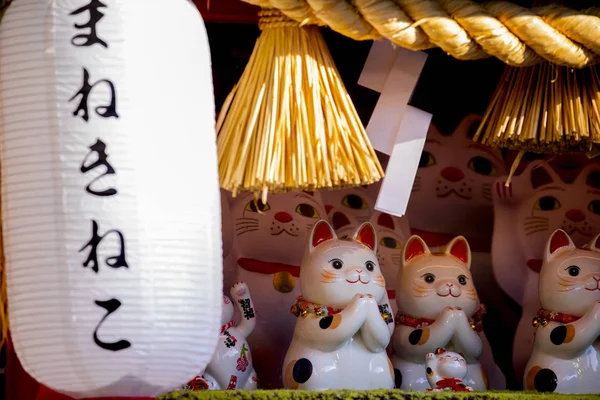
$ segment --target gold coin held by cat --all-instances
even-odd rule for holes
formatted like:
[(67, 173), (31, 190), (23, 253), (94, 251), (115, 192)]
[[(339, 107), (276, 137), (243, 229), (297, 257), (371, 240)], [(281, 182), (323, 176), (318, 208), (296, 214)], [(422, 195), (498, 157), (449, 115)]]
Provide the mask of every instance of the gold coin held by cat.
[(273, 285), (276, 290), (282, 293), (289, 293), (294, 289), (295, 285), (295, 278), (288, 272), (284, 271), (282, 272), (278, 272), (273, 275)]

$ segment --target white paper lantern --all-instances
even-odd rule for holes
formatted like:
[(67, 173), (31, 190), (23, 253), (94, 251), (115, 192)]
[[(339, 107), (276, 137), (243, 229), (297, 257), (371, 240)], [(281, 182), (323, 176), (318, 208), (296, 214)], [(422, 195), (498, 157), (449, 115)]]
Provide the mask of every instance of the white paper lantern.
[(3, 234), (6, 256), (10, 322), (15, 350), (25, 369), (37, 380), (53, 389), (77, 397), (118, 396), (153, 396), (181, 385), (204, 369), (214, 350), (220, 321), (222, 288), (221, 227), (210, 54), (204, 24), (193, 4), (187, 0), (16, 0), (8, 10), (0, 26), (0, 89)]

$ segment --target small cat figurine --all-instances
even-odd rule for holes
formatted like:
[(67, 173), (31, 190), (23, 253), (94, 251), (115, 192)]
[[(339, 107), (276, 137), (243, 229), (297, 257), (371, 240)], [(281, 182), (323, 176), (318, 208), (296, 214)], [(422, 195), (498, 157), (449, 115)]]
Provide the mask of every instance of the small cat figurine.
[(463, 353), (468, 364), (468, 371), (464, 382), (477, 390), (486, 390), (486, 376), (479, 362), (484, 343), (478, 333), (482, 330), (481, 322), (485, 309), (480, 303), (470, 272), (471, 254), (466, 238), (460, 236), (453, 239), (441, 254), (432, 254), (423, 240), (418, 236), (411, 236), (403, 249), (403, 264), (397, 277), (396, 298), (399, 312), (396, 318), (397, 326), (393, 336), (393, 347), (394, 351), (393, 364), (397, 370), (396, 374), (402, 377), (401, 389), (408, 390), (425, 391), (429, 386), (426, 378), (425, 355), (440, 347)]
[(308, 390), (393, 388), (395, 384), (393, 368), (386, 352), (393, 329), (393, 319), (387, 297), (384, 278), (380, 271), (375, 253), (377, 246), (377, 237), (374, 229), (370, 223), (364, 223), (357, 230), (352, 239), (338, 239), (333, 229), (327, 222), (322, 220), (315, 225), (311, 233), (300, 271), (302, 294), (292, 308), (292, 313), (298, 316), (293, 338), (284, 361), (284, 384), (285, 388)]
[(227, 296), (223, 296), (222, 315), (222, 325), (216, 350), (204, 373), (191, 381), (187, 386), (195, 390), (202, 389), (220, 390), (227, 389), (233, 390), (237, 389), (252, 390), (257, 388), (258, 379), (253, 367), (251, 355), (247, 339), (255, 328), (256, 315), (248, 287), (244, 282), (238, 282), (231, 287), (230, 294), (240, 312), (240, 323), (236, 326), (233, 320), (234, 310), (232, 302)]
[(524, 387), (529, 390), (576, 394), (600, 393), (600, 376), (598, 370), (600, 360), (600, 234), (593, 238), (590, 243), (578, 250), (567, 233), (559, 229), (553, 233), (546, 245), (539, 281), (539, 292), (542, 308), (532, 322), (536, 329), (533, 353), (525, 368)]
[[(508, 186), (506, 186), (506, 177), (499, 179), (493, 187), (495, 211), (493, 247), (493, 272), (502, 290), (523, 308), (513, 342), (513, 363), (517, 377), (521, 383), (525, 374), (525, 366), (532, 353), (535, 329), (530, 324), (540, 307), (539, 292), (539, 274), (548, 237), (557, 229), (563, 229), (577, 246), (582, 246), (590, 241), (595, 233), (600, 232), (600, 163), (594, 159), (587, 165), (582, 162), (562, 164), (555, 164), (538, 160), (529, 163), (520, 175), (513, 176)], [(570, 174), (569, 180), (565, 181), (563, 169)], [(513, 321), (507, 321), (504, 327), (514, 326)], [(512, 336), (514, 331), (504, 332), (504, 335)]]
[(458, 353), (446, 351), (445, 349), (439, 348), (433, 353), (426, 354), (426, 371), (428, 383), (432, 388), (427, 391), (450, 391), (461, 392), (459, 391), (471, 392), (472, 388), (463, 383), (463, 379), (466, 377), (468, 369), (466, 361), (463, 355)]
[(255, 366), (263, 389), (274, 389), (282, 387), (282, 373), (281, 368), (287, 347), (291, 340), (296, 319), (289, 312), (289, 308), (300, 294), (299, 276), (301, 263), (308, 235), (316, 222), (326, 216), (324, 206), (319, 192), (291, 192), (283, 193), (269, 194), (267, 204), (259, 200), (255, 201), (252, 194), (240, 195), (233, 200), (231, 210), (234, 227), (234, 250), (238, 268), (237, 279), (245, 282), (254, 294), (254, 302), (258, 310), (255, 333), (249, 338), (255, 361)]

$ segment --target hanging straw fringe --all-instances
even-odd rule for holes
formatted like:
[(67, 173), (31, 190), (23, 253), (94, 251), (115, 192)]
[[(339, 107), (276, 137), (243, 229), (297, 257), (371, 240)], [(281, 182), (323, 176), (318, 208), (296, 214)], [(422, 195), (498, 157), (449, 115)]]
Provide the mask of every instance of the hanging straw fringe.
[[(9, 328), (9, 324), (7, 304), (6, 270), (3, 241), (2, 223), (1, 225), (2, 217), (2, 207), (0, 207), (0, 348), (3, 346), (7, 338)], [(13, 0), (0, 0), (0, 21), (12, 1)]]
[(507, 67), (499, 83), (474, 139), (493, 147), (504, 147), (512, 149), (555, 154), (572, 151), (590, 151), (600, 145), (600, 80), (595, 67), (577, 70), (545, 63), (527, 68), (519, 68)]
[(248, 64), (238, 84), (227, 100), (219, 116), (218, 154), (221, 186), (235, 195), (241, 191), (261, 193), (264, 200), (267, 192), (281, 192), (365, 185), (381, 180), (383, 172), (361, 122), (330, 55), (319, 29), (315, 26), (303, 28), (276, 10), (261, 11), (259, 26), (262, 31)]
[(417, 50), (439, 47), (455, 58), (465, 60), (486, 58), (493, 56), (511, 66), (530, 66), (546, 60), (561, 65), (580, 68), (600, 62), (600, 6), (578, 11), (556, 4), (529, 9), (504, 1), (492, 1), (485, 4), (479, 4), (470, 0), (242, 0), (266, 8), (277, 8), (288, 17), (302, 24), (326, 25), (335, 31), (356, 40), (369, 40), (386, 38), (401, 47)]

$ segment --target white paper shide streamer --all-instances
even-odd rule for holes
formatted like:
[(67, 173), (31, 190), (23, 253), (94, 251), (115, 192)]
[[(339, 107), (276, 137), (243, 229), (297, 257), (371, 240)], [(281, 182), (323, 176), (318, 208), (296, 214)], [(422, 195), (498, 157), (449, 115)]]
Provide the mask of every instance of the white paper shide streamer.
[(213, 94), (209, 50), (203, 21), (193, 4), (187, 0), (15, 0), (0, 25), (0, 93), (3, 232), (6, 258), (10, 324), (15, 350), (26, 371), (49, 388), (77, 397), (124, 396), (153, 396), (180, 386), (202, 371), (214, 351), (220, 319), (222, 266), (220, 204), (218, 183)]

